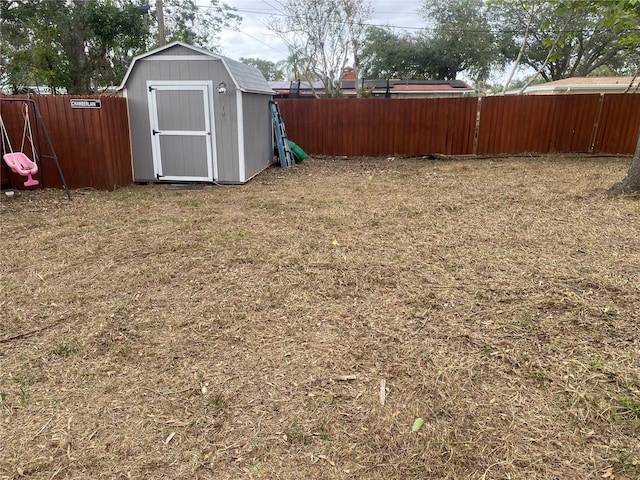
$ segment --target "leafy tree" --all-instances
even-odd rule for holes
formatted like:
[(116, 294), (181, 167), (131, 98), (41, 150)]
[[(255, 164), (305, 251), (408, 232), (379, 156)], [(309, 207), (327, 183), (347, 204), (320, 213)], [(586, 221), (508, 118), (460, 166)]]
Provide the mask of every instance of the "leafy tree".
[(168, 41), (180, 41), (214, 51), (219, 51), (220, 32), (225, 28), (232, 28), (242, 19), (234, 12), (237, 10), (218, 0), (210, 0), (209, 5), (200, 8), (194, 0), (163, 0), (165, 25), (165, 30)]
[(420, 11), (430, 28), (422, 37), (424, 53), (425, 69), (433, 78), (454, 80), (463, 71), (480, 82), (489, 77), (492, 67), (501, 66), (509, 59), (515, 56), (513, 43), (510, 35), (498, 35), (492, 27), (491, 18), (483, 0), (426, 0)]
[(302, 47), (295, 45), (289, 44), (289, 55), (283, 60), (277, 63), (276, 67), (282, 71), (285, 79), (290, 80), (306, 80), (310, 82), (318, 79), (318, 76), (313, 72), (310, 58), (307, 56)]
[[(83, 94), (95, 92), (101, 88), (119, 83), (133, 56), (157, 44), (148, 28), (155, 29), (154, 24), (147, 26), (137, 5), (130, 0), (0, 0), (0, 26), (3, 42), (0, 60), (3, 83), (10, 86), (12, 91), (19, 92), (32, 85), (47, 85), (55, 93), (63, 89), (70, 94)], [(215, 0), (202, 12), (192, 0), (167, 0), (167, 30), (171, 40), (181, 40), (207, 48), (212, 47), (219, 38), (220, 29), (238, 19), (228, 6)]]
[(479, 81), (485, 80), (493, 67), (504, 64), (507, 58), (513, 57), (515, 49), (509, 36), (501, 37), (492, 33), (489, 18), (485, 11), (476, 9), (482, 2), (481, 0), (459, 0), (445, 4), (436, 0), (429, 0), (421, 11), (429, 26), (425, 34), (413, 35), (405, 32), (397, 34), (387, 27), (369, 27), (366, 31), (366, 36), (362, 53), (362, 70), (368, 77), (389, 78), (440, 79), (454, 80), (462, 71)]
[[(521, 50), (523, 61), (531, 66), (538, 65), (536, 73), (523, 88), (540, 75), (548, 81), (571, 76), (584, 76), (599, 69), (623, 67), (632, 69), (635, 80), (640, 73), (639, 53), (640, 47), (640, 0), (578, 0), (567, 2), (556, 0), (545, 2), (537, 0), (498, 0), (496, 4), (506, 12), (527, 12), (519, 17), (510, 14), (503, 17), (506, 24), (509, 18), (525, 19), (519, 24), (520, 30), (525, 32)], [(624, 179), (610, 187), (609, 194), (640, 192), (640, 134), (639, 130), (635, 152), (627, 174)], [(532, 42), (533, 49), (528, 47), (526, 40), (530, 31), (537, 42)], [(537, 28), (542, 34), (536, 38), (534, 33)], [(531, 61), (537, 56), (537, 63)]]
[[(87, 3), (86, 22), (87, 38), (76, 38), (68, 44), (66, 51), (73, 51), (77, 62), (83, 66), (83, 75), (91, 79), (89, 86), (96, 90), (101, 86), (113, 85), (119, 83), (130, 63), (132, 54), (146, 48), (145, 38), (147, 33), (137, 7), (130, 3), (117, 4), (113, 1), (105, 1), (104, 3), (96, 2)], [(78, 88), (86, 88), (88, 84), (77, 83)], [(83, 55), (79, 47), (82, 44), (86, 45)], [(69, 28), (74, 29), (73, 23)]]
[(407, 33), (396, 34), (391, 28), (386, 27), (370, 26), (366, 30), (360, 58), (360, 65), (363, 76), (370, 78), (379, 78), (383, 79), (396, 78), (402, 78), (423, 79), (427, 73), (422, 60), (425, 56), (420, 39)]
[(491, 9), (498, 18), (505, 29), (513, 31), (517, 42), (521, 47), (520, 61), (538, 71), (544, 80), (549, 81), (576, 76), (586, 76), (603, 67), (618, 70), (624, 66), (630, 51), (623, 41), (619, 31), (606, 27), (606, 22), (609, 17), (609, 5), (617, 3), (609, 1), (605, 2), (521, 0), (492, 0)]
[(281, 80), (285, 77), (281, 69), (279, 69), (275, 63), (270, 61), (258, 58), (246, 58), (240, 57), (240, 62), (253, 66), (259, 70), (263, 74), (267, 81), (276, 81)]
[(272, 17), (268, 27), (287, 43), (291, 52), (295, 57), (296, 70), (309, 82), (314, 74), (322, 82), (326, 97), (341, 96), (340, 83), (342, 73), (350, 55), (354, 56), (357, 61), (359, 44), (359, 36), (362, 29), (358, 28), (367, 18), (368, 7), (363, 0), (288, 0), (284, 5), (284, 17)]
[(56, 37), (56, 30), (47, 25), (40, 26), (37, 38), (32, 35), (35, 14), (37, 5), (33, 2), (19, 2), (8, 0), (0, 0), (0, 31), (2, 35), (3, 46), (0, 52), (0, 61), (2, 76), (2, 84), (10, 86), (13, 93), (23, 93), (24, 86), (33, 84), (58, 85), (64, 82), (59, 55), (52, 47)]
[(144, 48), (146, 33), (138, 9), (131, 2), (108, 0), (86, 2), (78, 0), (31, 0), (13, 1), (1, 0), (3, 40), (8, 47), (3, 51), (2, 63), (6, 80), (15, 92), (31, 84), (49, 86), (54, 93), (63, 87), (70, 94), (90, 93), (102, 85), (110, 85), (118, 82), (129, 64), (132, 54)]
[(628, 55), (625, 60), (624, 70), (636, 77), (640, 74), (640, 0), (624, 0), (622, 1), (615, 1), (604, 4), (608, 11), (604, 21), (604, 25), (611, 28), (616, 32), (621, 35), (620, 43), (627, 48)]

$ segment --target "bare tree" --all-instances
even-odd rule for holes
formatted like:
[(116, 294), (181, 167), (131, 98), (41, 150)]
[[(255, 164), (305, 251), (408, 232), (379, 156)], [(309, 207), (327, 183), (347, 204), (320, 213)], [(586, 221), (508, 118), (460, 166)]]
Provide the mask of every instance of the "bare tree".
[(503, 96), (506, 93), (516, 71), (519, 66), (524, 52), (527, 47), (528, 38), (535, 18), (536, 8), (538, 5), (538, 0), (533, 0), (530, 5), (523, 3), (523, 7), (529, 14), (529, 18), (526, 24), (525, 32), (522, 41), (521, 45), (511, 71), (503, 87), (502, 92)]
[(370, 19), (373, 11), (372, 7), (363, 0), (341, 0), (343, 5), (350, 42), (351, 52), (353, 59), (353, 67), (355, 76), (354, 83), (358, 98), (362, 94), (358, 87), (360, 75), (359, 60), (360, 55), (365, 36), (365, 30), (364, 26), (366, 21)]
[(361, 26), (370, 16), (372, 8), (363, 0), (288, 0), (282, 5), (285, 15), (281, 17), (272, 17), (268, 22), (268, 28), (283, 39), (289, 45), (290, 50), (299, 53), (303, 60), (299, 64), (305, 67), (300, 73), (308, 80), (314, 76), (321, 80), (326, 97), (336, 97), (341, 95), (340, 82), (343, 70), (352, 55), (357, 61), (360, 44)]

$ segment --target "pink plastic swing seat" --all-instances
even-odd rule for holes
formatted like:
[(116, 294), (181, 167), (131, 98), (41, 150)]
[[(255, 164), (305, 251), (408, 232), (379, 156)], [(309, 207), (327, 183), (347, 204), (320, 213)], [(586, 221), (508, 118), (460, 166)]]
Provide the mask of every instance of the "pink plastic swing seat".
[(38, 172), (38, 167), (36, 163), (32, 161), (22, 152), (17, 152), (13, 153), (8, 153), (3, 156), (4, 161), (12, 171), (20, 175), (29, 177), (24, 183), (24, 186), (33, 186), (39, 184), (38, 180), (32, 178), (32, 176)]

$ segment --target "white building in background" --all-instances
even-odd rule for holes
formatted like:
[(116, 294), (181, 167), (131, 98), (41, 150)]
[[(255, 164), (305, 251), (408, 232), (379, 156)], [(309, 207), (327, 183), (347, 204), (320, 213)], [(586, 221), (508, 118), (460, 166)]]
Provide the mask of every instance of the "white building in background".
[[(555, 81), (532, 85), (526, 88), (523, 94), (528, 95), (576, 94), (628, 93), (640, 93), (640, 78), (629, 77), (573, 77)], [(516, 95), (520, 93), (520, 89), (514, 89), (505, 93), (508, 95)]]

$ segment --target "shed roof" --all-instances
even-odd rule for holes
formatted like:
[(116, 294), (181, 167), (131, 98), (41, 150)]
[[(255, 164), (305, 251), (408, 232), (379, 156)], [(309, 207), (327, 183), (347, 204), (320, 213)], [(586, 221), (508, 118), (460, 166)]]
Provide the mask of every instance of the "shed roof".
[(243, 92), (254, 93), (259, 93), (271, 95), (275, 93), (271, 88), (262, 74), (257, 68), (220, 55), (215, 54), (204, 49), (192, 46), (179, 41), (176, 41), (171, 43), (134, 57), (118, 89), (119, 90), (123, 89), (137, 62), (146, 58), (168, 50), (178, 46), (186, 48), (194, 52), (217, 60), (221, 60), (227, 69), (235, 84), (236, 88)]

